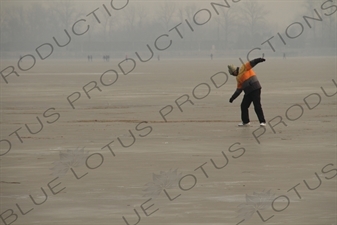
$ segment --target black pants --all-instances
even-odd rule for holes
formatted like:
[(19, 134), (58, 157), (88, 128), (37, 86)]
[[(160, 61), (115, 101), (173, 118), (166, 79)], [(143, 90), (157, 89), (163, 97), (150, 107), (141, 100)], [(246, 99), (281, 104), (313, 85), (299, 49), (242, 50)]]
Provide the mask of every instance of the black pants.
[(258, 118), (260, 123), (264, 123), (266, 122), (264, 116), (261, 104), (261, 89), (257, 89), (259, 90), (255, 90), (248, 94), (245, 94), (241, 104), (241, 118), (243, 123), (247, 123), (250, 122), (249, 116), (249, 112), (248, 110), (252, 102), (253, 102), (255, 112)]

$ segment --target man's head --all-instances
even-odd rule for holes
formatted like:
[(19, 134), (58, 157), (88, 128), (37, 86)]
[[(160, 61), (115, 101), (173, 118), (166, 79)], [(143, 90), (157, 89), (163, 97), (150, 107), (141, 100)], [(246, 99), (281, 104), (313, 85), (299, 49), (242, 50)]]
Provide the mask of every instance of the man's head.
[(239, 68), (234, 66), (235, 65), (228, 65), (228, 69), (229, 73), (233, 76), (237, 76), (238, 74), (238, 72)]

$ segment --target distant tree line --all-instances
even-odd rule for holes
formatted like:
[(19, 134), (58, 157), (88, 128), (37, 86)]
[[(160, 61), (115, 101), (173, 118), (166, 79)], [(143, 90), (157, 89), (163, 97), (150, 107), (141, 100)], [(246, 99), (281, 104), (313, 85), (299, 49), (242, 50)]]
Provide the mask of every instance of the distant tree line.
[[(122, 52), (134, 51), (145, 46), (149, 41), (153, 41), (158, 35), (163, 34), (185, 20), (191, 21), (195, 20), (195, 13), (202, 8), (191, 2), (175, 2), (165, 1), (154, 4), (143, 2), (130, 1), (124, 9), (116, 11), (111, 10), (104, 12), (102, 5), (105, 2), (95, 3), (82, 3), (70, 0), (64, 0), (56, 2), (4, 2), (0, 13), (1, 43), (1, 52), (11, 52), (30, 51), (55, 37), (61, 40), (66, 40), (64, 29), (71, 30), (75, 21), (84, 18), (90, 27), (89, 31), (84, 35), (76, 38), (64, 51), (70, 51), (82, 53), (91, 52), (111, 52), (115, 51)], [(229, 51), (233, 49), (248, 49), (260, 44), (277, 33), (286, 37), (286, 32), (300, 32), (290, 28), (286, 31), (284, 29), (280, 31), (278, 27), (268, 21), (269, 11), (265, 9), (263, 2), (251, 1), (243, 1), (229, 8), (223, 7), (217, 7), (219, 15), (213, 15), (211, 21), (205, 26), (199, 27), (194, 25), (194, 32), (189, 32), (186, 24), (180, 27), (183, 39), (176, 38), (170, 51)], [(294, 18), (294, 22), (299, 20), (304, 26), (303, 16), (311, 17), (308, 21), (311, 26), (310, 30), (306, 29), (302, 37), (288, 42), (287, 48), (303, 48), (313, 47), (328, 48), (335, 45), (336, 39), (336, 8), (331, 6), (336, 4), (334, 0), (330, 0), (323, 8), (321, 1), (303, 1), (302, 14)], [(101, 10), (93, 11), (100, 5)], [(220, 5), (227, 1), (218, 1)], [(86, 25), (84, 24), (79, 28), (84, 29)], [(232, 0), (227, 2), (232, 4)]]

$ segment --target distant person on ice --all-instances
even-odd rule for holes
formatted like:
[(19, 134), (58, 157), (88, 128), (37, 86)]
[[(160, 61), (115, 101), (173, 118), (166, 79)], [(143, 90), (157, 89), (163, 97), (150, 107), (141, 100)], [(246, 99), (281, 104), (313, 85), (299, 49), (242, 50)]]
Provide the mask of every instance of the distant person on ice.
[(241, 117), (242, 123), (239, 124), (239, 126), (249, 126), (250, 124), (249, 113), (248, 109), (253, 101), (255, 111), (260, 123), (260, 126), (265, 126), (266, 124), (261, 104), (261, 86), (259, 82), (255, 73), (252, 68), (258, 64), (266, 60), (263, 58), (257, 58), (241, 66), (241, 68), (235, 67), (232, 65), (228, 65), (228, 69), (230, 74), (236, 77), (237, 83), (237, 88), (232, 96), (229, 101), (231, 103), (240, 95), (243, 90), (245, 94), (242, 101), (241, 106)]

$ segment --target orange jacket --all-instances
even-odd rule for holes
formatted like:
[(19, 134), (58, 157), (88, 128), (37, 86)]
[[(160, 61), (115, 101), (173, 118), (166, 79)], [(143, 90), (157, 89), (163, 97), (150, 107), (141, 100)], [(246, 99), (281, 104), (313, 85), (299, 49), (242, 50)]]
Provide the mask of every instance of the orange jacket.
[(252, 76), (256, 76), (255, 72), (253, 70), (250, 62), (245, 63), (247, 64), (242, 65), (237, 76), (236, 75), (237, 84), (237, 88), (240, 89), (245, 89), (245, 87), (247, 87), (249, 83), (248, 82), (254, 77)]
[(238, 74), (236, 77), (237, 83), (237, 88), (231, 98), (233, 100), (237, 98), (241, 93), (243, 91), (247, 94), (248, 94), (255, 90), (260, 89), (261, 89), (261, 86), (259, 82), (255, 73), (252, 68), (257, 64), (266, 60), (262, 59), (263, 58), (258, 58), (253, 60), (246, 63), (240, 67)]

